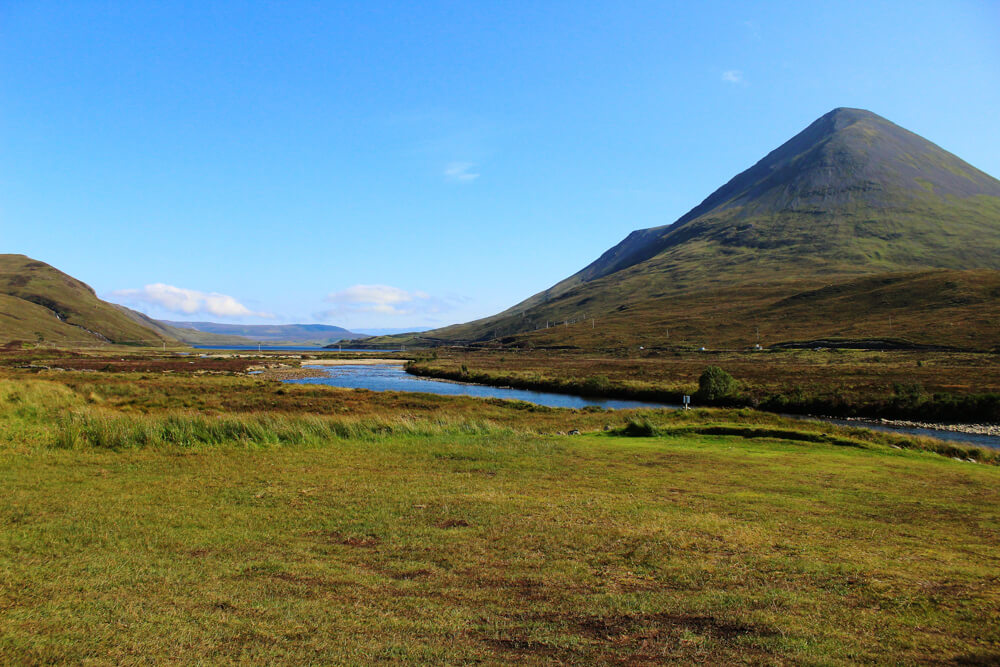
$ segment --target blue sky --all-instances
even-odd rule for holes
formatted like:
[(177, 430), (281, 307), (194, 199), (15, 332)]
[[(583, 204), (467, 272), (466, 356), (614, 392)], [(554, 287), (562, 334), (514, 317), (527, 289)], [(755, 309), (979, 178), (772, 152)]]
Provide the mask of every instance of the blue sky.
[(394, 2), (146, 2), (3, 0), (0, 4), (0, 252), (27, 253), (91, 284), (100, 295), (162, 318), (254, 322), (322, 322), (356, 328), (437, 326), (495, 313), (579, 270), (634, 229), (669, 223), (832, 107), (868, 108), (942, 146), (994, 176), (1000, 176), (1000, 2)]

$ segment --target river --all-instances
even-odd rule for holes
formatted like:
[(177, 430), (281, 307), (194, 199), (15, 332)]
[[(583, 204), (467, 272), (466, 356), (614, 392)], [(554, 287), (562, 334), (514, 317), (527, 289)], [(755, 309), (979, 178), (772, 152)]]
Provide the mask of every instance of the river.
[(274, 345), (261, 343), (259, 344), (219, 345), (191, 345), (194, 349), (210, 350), (237, 351), (295, 352), (364, 352), (368, 353), (379, 352), (386, 353), (400, 351), (395, 349), (377, 350), (371, 349), (353, 348), (346, 346), (331, 348), (320, 346), (298, 345)]
[[(629, 400), (597, 398), (449, 381), (411, 375), (405, 372), (400, 364), (317, 366), (306, 363), (303, 367), (324, 371), (323, 377), (297, 378), (284, 380), (289, 383), (306, 384), (322, 384), (348, 388), (360, 388), (376, 391), (420, 392), (444, 395), (456, 395), (517, 400), (558, 408), (579, 408), (595, 406), (607, 409), (680, 409), (680, 405)], [(868, 428), (880, 431), (931, 437), (964, 444), (1000, 449), (1000, 436), (972, 434), (941, 429), (883, 424), (876, 421), (839, 419), (793, 415), (783, 415), (792, 418), (824, 421), (844, 426)]]

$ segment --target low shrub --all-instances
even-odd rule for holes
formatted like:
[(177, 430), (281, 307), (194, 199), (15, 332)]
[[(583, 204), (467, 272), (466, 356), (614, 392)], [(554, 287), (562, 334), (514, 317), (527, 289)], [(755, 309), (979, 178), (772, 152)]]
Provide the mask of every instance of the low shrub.
[(716, 366), (708, 366), (699, 378), (699, 388), (696, 394), (699, 399), (710, 401), (715, 401), (733, 396), (737, 391), (737, 383), (731, 375), (722, 369)]

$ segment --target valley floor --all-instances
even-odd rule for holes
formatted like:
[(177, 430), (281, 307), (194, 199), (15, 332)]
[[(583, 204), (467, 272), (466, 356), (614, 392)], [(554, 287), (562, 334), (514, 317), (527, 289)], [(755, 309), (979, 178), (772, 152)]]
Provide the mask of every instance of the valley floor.
[[(975, 464), (932, 453), (933, 443), (785, 419), (749, 410), (694, 410), (684, 413), (546, 409), (518, 403), (282, 385), (261, 379), (176, 368), (171, 373), (2, 370), (0, 379), (0, 663), (468, 663), (790, 664), (919, 663), (987, 664), (1000, 660), (1000, 468), (981, 451)], [(553, 435), (574, 426), (582, 435)]]
[[(682, 395), (694, 395), (695, 404), (751, 406), (776, 412), (854, 417), (907, 419), (922, 422), (1000, 424), (1000, 354), (922, 351), (800, 350), (726, 351), (639, 350), (612, 353), (442, 348), (422, 353), (408, 368), (415, 374), (506, 386), (602, 396), (615, 396), (678, 403)], [(738, 385), (734, 395), (708, 402), (697, 396), (700, 374), (709, 366), (719, 366), (734, 377)]]

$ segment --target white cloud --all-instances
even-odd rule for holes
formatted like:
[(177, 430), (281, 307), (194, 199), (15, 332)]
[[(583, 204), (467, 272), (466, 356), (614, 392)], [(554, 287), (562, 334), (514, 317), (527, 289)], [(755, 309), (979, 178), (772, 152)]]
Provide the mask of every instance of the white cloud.
[(252, 311), (231, 296), (218, 293), (207, 293), (173, 286), (161, 283), (147, 285), (140, 289), (125, 289), (112, 292), (114, 297), (133, 304), (143, 304), (158, 307), (169, 312), (187, 314), (203, 313), (223, 317), (258, 317), (271, 318), (272, 314)]
[(325, 301), (335, 304), (334, 311), (340, 310), (358, 312), (370, 312), (388, 315), (410, 314), (413, 308), (408, 307), (416, 301), (430, 298), (427, 294), (419, 291), (409, 292), (399, 288), (385, 285), (363, 285), (359, 284), (326, 296)]
[(723, 72), (721, 77), (722, 81), (729, 83), (738, 84), (744, 83), (743, 71), (739, 70), (728, 70)]
[(385, 285), (365, 285), (359, 284), (327, 295), (324, 300), (334, 306), (317, 315), (323, 319), (343, 318), (357, 314), (366, 314), (370, 316), (409, 317), (417, 316), (424, 317), (449, 311), (466, 299), (455, 296), (445, 298), (435, 297), (423, 291), (409, 291), (396, 287)]
[(466, 162), (452, 162), (447, 165), (444, 171), (444, 175), (446, 179), (452, 182), (465, 183), (469, 183), (479, 178), (480, 174), (470, 170), (476, 165)]

